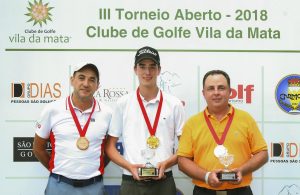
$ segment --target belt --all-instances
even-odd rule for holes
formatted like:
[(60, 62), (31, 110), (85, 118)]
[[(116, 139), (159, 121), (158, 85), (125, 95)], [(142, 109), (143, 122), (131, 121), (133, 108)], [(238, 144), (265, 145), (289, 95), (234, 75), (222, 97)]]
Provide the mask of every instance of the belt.
[[(138, 181), (133, 178), (133, 176), (129, 175), (127, 175), (123, 174), (122, 176), (122, 180), (132, 181), (143, 182), (158, 182), (162, 180), (156, 180), (150, 179), (142, 180)], [(172, 171), (167, 171), (169, 172), (165, 172), (166, 179), (167, 178), (173, 177), (173, 175)]]
[(71, 179), (61, 175), (53, 173), (51, 173), (50, 176), (58, 180), (71, 185), (75, 187), (83, 187), (93, 184), (102, 180), (102, 175), (100, 175), (93, 177), (89, 179), (82, 179), (84, 180), (76, 179)]
[(252, 192), (250, 186), (248, 186), (237, 188), (232, 189), (218, 190), (213, 190), (197, 186), (195, 186), (194, 190), (198, 191), (199, 192), (215, 192), (216, 194), (217, 195), (227, 195), (229, 191), (230, 192), (239, 192), (246, 193), (247, 191), (247, 194), (251, 192), (252, 195)]

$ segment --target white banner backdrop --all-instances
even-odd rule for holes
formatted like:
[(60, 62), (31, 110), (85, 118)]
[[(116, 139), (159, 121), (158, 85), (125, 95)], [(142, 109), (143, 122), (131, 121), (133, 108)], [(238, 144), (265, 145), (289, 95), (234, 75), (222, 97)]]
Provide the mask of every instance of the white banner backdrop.
[[(199, 1), (194, 0), (184, 1), (142, 1), (132, 0), (124, 2), (116, 1), (55, 1), (51, 0), (35, 1), (13, 1), (2, 1), (3, 9), (0, 19), (1, 28), (0, 61), (2, 69), (2, 75), (0, 87), (2, 94), (0, 105), (2, 109), (0, 125), (1, 129), (0, 146), (1, 155), (0, 170), (0, 194), (42, 195), (46, 185), (48, 173), (32, 155), (32, 144), (35, 122), (45, 104), (68, 95), (71, 90), (69, 82), (73, 67), (87, 63), (95, 63), (101, 71), (100, 88), (94, 96), (113, 108), (118, 98), (136, 88), (137, 80), (133, 73), (134, 54), (137, 48), (148, 45), (158, 49), (161, 56), (162, 70), (158, 83), (163, 90), (175, 95), (185, 103), (187, 117), (205, 109), (205, 102), (201, 94), (203, 74), (212, 69), (223, 69), (231, 76), (233, 93), (230, 101), (233, 105), (249, 112), (256, 120), (268, 144), (270, 160), (262, 169), (254, 173), (252, 188), (255, 195), (266, 195), (273, 194), (284, 195), (300, 193), (300, 151), (300, 128), (299, 107), (300, 93), (299, 89), (300, 59), (300, 21), (299, 2), (295, 0), (254, 1), (244, 2), (233, 0), (223, 2), (211, 0)], [(111, 162), (106, 169), (104, 183), (108, 188), (120, 185), (121, 170)], [(175, 180), (179, 191), (187, 195), (192, 194), (193, 186), (190, 179), (174, 167)], [(293, 94), (289, 92), (291, 86), (296, 87)]]

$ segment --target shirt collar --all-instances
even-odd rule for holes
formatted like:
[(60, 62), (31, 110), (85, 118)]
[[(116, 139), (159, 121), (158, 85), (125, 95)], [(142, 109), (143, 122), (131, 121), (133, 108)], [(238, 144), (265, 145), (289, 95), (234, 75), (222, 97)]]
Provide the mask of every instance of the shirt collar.
[[(232, 116), (233, 110), (233, 106), (230, 104), (228, 104), (229, 106), (230, 107), (228, 113), (222, 118), (229, 117), (231, 114)], [(209, 113), (208, 108), (207, 106), (204, 111), (208, 117), (212, 117), (213, 116)]]
[(144, 97), (140, 94), (141, 98), (143, 101), (143, 102), (150, 103), (155, 103), (160, 101), (160, 95), (161, 97), (160, 89), (159, 89), (157, 94), (155, 98), (147, 102)]
[[(99, 103), (98, 100), (94, 99), (96, 100), (95, 102), (96, 104), (94, 112), (97, 112), (101, 111), (101, 108)], [(71, 102), (71, 106), (72, 105), (75, 111), (75, 109), (81, 111), (80, 109), (75, 106), (74, 105), (72, 99), (73, 98), (70, 98)], [(92, 106), (88, 109), (83, 112), (85, 113), (90, 113), (92, 111), (93, 103)], [(66, 99), (66, 109), (69, 110), (68, 100), (68, 96)]]

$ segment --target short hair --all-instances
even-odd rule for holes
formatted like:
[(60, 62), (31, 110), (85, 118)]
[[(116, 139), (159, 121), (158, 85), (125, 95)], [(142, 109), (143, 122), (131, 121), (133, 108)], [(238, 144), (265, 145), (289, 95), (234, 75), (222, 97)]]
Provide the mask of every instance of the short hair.
[(86, 64), (81, 67), (74, 68), (76, 69), (74, 71), (73, 74), (74, 77), (76, 73), (84, 70), (88, 69), (94, 72), (96, 76), (97, 80), (98, 83), (100, 78), (99, 73), (97, 66), (91, 63), (87, 63), (89, 64)]
[(220, 75), (220, 74), (224, 76), (226, 78), (228, 86), (230, 87), (230, 78), (229, 76), (225, 71), (221, 70), (213, 70), (209, 71), (204, 75), (203, 80), (203, 89), (204, 87), (205, 82), (207, 78), (207, 77), (211, 75)]

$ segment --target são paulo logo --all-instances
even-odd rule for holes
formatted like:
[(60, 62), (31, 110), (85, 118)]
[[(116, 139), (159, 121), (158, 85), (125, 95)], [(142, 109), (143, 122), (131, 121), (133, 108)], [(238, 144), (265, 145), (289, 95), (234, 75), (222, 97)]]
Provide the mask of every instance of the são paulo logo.
[(280, 80), (278, 84), (277, 85), (275, 95), (276, 101), (278, 105), (281, 109), (287, 113), (292, 114), (300, 114), (300, 107), (299, 102), (300, 104), (300, 75), (296, 74), (292, 74), (287, 76)]
[(47, 5), (50, 3), (47, 3), (43, 4), (42, 0), (41, 0), (38, 2), (35, 0), (34, 1), (33, 3), (29, 2), (29, 7), (27, 7), (28, 13), (24, 14), (27, 16), (29, 16), (29, 20), (26, 22), (30, 22), (33, 21), (33, 26), (37, 24), (39, 24), (41, 28), (43, 24), (47, 24), (47, 20), (52, 21), (51, 16), (50, 10), (54, 8)]

